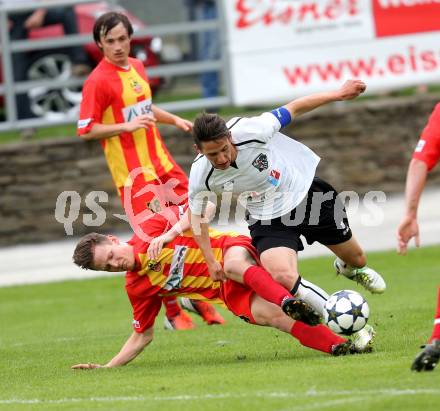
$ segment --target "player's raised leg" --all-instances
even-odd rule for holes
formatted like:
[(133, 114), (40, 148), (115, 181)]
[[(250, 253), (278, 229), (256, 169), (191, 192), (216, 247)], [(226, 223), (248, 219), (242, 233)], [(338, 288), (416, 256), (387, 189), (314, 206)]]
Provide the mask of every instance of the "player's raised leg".
[(254, 294), (251, 300), (251, 311), (254, 322), (259, 325), (266, 326), (271, 326), (291, 335), (299, 341), (304, 346), (336, 356), (359, 353), (367, 353), (372, 351), (372, 345), (374, 333), (371, 327), (371, 332), (367, 331), (362, 336), (352, 340), (344, 338), (334, 333), (328, 328), (321, 324), (314, 327), (309, 326), (300, 321), (295, 321), (285, 315), (279, 307), (269, 302)]
[[(313, 284), (302, 279), (298, 272), (297, 265), (297, 252), (292, 248), (280, 246), (266, 249), (260, 253), (260, 259), (263, 266), (271, 275), (275, 280), (289, 290), (294, 297), (306, 303), (308, 307), (304, 308), (309, 311), (311, 309), (320, 316), (322, 315), (322, 310), (328, 295), (325, 291)], [(299, 316), (294, 319), (309, 323)], [(268, 238), (263, 241), (273, 242), (273, 238)], [(260, 241), (259, 246), (265, 247)]]
[(246, 285), (253, 290), (257, 295), (281, 308), (288, 315), (294, 319), (300, 320), (312, 326), (317, 325), (320, 321), (320, 315), (308, 304), (303, 300), (291, 294), (283, 285), (278, 282), (262, 267), (257, 265), (254, 258), (250, 254), (246, 248), (239, 246), (234, 246), (227, 249), (224, 256), (224, 269), (227, 277), (235, 281)]
[(362, 249), (354, 236), (342, 243), (334, 245), (326, 245), (337, 257), (334, 262), (334, 266), (337, 273), (343, 275), (347, 278), (356, 282), (372, 293), (383, 293), (386, 288), (386, 284), (381, 275), (371, 268), (366, 265), (366, 257)]

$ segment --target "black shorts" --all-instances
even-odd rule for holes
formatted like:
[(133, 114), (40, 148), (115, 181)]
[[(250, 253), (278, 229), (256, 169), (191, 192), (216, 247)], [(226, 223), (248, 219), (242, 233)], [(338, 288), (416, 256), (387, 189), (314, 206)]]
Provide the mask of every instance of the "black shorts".
[(268, 249), (276, 247), (287, 247), (299, 252), (305, 248), (299, 236), (303, 235), (309, 245), (316, 241), (324, 245), (333, 245), (343, 243), (351, 238), (352, 234), (347, 217), (345, 208), (336, 191), (331, 185), (319, 178), (315, 177), (304, 200), (293, 210), (286, 215), (269, 220), (255, 220), (250, 222), (249, 229), (253, 244), (257, 249), (259, 254)]

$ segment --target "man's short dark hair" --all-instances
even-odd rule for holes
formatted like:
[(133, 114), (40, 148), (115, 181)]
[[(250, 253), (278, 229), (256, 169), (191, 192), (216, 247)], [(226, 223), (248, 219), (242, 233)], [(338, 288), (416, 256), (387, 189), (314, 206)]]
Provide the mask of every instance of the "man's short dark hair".
[(76, 246), (73, 256), (73, 262), (80, 267), (84, 269), (88, 269), (95, 270), (93, 263), (94, 257), (94, 250), (97, 244), (98, 245), (107, 243), (111, 243), (110, 239), (106, 236), (101, 234), (95, 233), (91, 233), (82, 237)]
[(108, 12), (100, 16), (96, 21), (93, 28), (93, 35), (95, 43), (97, 44), (101, 42), (101, 37), (105, 37), (108, 33), (111, 30), (121, 22), (126, 29), (130, 38), (133, 33), (133, 29), (132, 25), (128, 19), (124, 14), (117, 12), (113, 12)]
[(222, 119), (219, 115), (204, 112), (199, 114), (194, 121), (193, 128), (193, 134), (194, 142), (200, 150), (202, 142), (212, 141), (221, 138), (223, 138), (229, 135), (229, 130), (224, 119)]

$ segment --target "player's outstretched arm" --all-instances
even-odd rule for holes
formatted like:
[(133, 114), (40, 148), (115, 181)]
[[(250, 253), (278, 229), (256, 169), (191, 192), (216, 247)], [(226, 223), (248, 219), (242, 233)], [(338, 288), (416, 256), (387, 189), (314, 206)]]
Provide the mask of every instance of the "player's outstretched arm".
[(85, 363), (73, 365), (71, 368), (74, 369), (86, 369), (107, 368), (111, 368), (125, 365), (131, 361), (139, 355), (143, 350), (153, 339), (153, 327), (151, 327), (143, 333), (139, 333), (133, 332), (119, 352), (115, 357), (106, 364), (102, 365), (94, 363)]
[(296, 99), (283, 106), (291, 113), (292, 118), (308, 112), (325, 104), (337, 101), (350, 100), (357, 97), (366, 90), (366, 84), (360, 80), (347, 80), (340, 88), (334, 91), (325, 92), (313, 94)]
[(414, 237), (417, 248), (420, 245), (419, 230), (417, 219), (417, 212), (420, 198), (424, 188), (428, 172), (428, 168), (425, 162), (417, 159), (412, 159), (409, 165), (406, 182), (405, 196), (406, 198), (406, 212), (399, 225), (397, 231), (397, 249), (399, 254), (406, 254), (409, 241)]
[(224, 271), (220, 263), (216, 260), (211, 246), (209, 234), (209, 224), (206, 217), (199, 216), (194, 214), (190, 212), (190, 218), (191, 228), (193, 236), (199, 247), (205, 259), (208, 269), (211, 278), (216, 281), (221, 280), (221, 281), (226, 280), (226, 276)]
[[(164, 245), (172, 241), (179, 235), (191, 228), (189, 213), (189, 209), (187, 209), (178, 222), (171, 227), (168, 231), (161, 235), (152, 239), (149, 246), (147, 251), (148, 255), (151, 260), (157, 260), (161, 252)], [(211, 220), (215, 214), (216, 206), (213, 202), (208, 202), (206, 208), (205, 214), (208, 221), (212, 221)]]
[(182, 130), (186, 132), (190, 132), (192, 130), (193, 126), (192, 122), (190, 121), (168, 112), (152, 104), (152, 111), (158, 122), (166, 124), (173, 125)]

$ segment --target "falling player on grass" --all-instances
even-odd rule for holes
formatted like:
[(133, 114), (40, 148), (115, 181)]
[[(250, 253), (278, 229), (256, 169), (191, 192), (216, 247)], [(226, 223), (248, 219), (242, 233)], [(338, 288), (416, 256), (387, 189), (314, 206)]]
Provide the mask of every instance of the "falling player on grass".
[(371, 351), (374, 332), (369, 326), (357, 333), (349, 340), (335, 334), (324, 325), (310, 326), (287, 316), (289, 306), (296, 301), (286, 288), (275, 282), (269, 274), (258, 264), (258, 257), (249, 237), (236, 234), (210, 230), (210, 242), (217, 260), (224, 268), (229, 278), (223, 282), (211, 279), (202, 254), (191, 234), (187, 214), (182, 212), (182, 208), (173, 206), (151, 217), (144, 228), (150, 237), (147, 242), (135, 235), (128, 243), (123, 243), (113, 236), (106, 236), (94, 233), (84, 236), (77, 244), (73, 258), (75, 263), (85, 269), (112, 271), (126, 271), (125, 288), (133, 308), (133, 332), (117, 355), (104, 365), (93, 363), (74, 364), (73, 369), (85, 369), (122, 366), (136, 358), (153, 339), (153, 326), (160, 309), (162, 298), (168, 295), (174, 295), (223, 302), (232, 313), (249, 323), (274, 327), (293, 336), (303, 345), (335, 356)]

